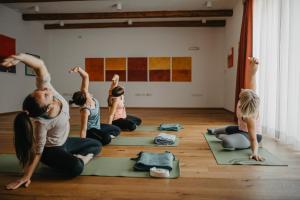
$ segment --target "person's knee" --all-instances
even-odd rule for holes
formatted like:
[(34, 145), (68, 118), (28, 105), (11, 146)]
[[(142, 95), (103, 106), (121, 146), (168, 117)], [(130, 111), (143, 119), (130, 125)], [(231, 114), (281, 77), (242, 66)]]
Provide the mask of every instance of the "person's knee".
[(71, 167), (70, 166), (69, 170), (66, 171), (67, 174), (66, 175), (71, 178), (74, 177), (79, 176), (82, 172), (84, 168), (84, 164), (83, 161), (78, 158), (75, 158), (73, 162), (71, 163), (69, 163)]
[(135, 125), (139, 125), (137, 126), (141, 125), (142, 121), (140, 118), (137, 118), (137, 124)]
[(94, 156), (99, 154), (101, 152), (102, 148), (102, 143), (100, 141), (94, 140), (94, 144), (91, 149), (91, 152), (89, 152), (94, 154)]
[(101, 145), (106, 145), (110, 143), (111, 142), (111, 138), (110, 134), (105, 133), (101, 135), (101, 137), (100, 142), (103, 144)]
[(121, 131), (121, 130), (118, 126), (112, 125), (113, 127), (112, 135), (115, 136), (116, 136), (120, 135)]
[(131, 124), (130, 125), (128, 128), (129, 131), (134, 131), (136, 128), (136, 124), (133, 123)]
[(228, 136), (229, 135), (223, 135), (222, 140), (222, 144), (223, 148), (230, 149), (234, 149), (234, 145), (232, 141)]

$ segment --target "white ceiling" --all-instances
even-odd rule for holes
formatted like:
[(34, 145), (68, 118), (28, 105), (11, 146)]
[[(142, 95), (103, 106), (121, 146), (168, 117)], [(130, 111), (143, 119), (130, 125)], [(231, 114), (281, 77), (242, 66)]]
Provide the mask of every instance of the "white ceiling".
[(120, 1), (122, 3), (123, 9), (119, 12), (134, 11), (157, 11), (180, 10), (185, 10), (216, 9), (233, 9), (236, 4), (239, 0), (212, 0), (213, 7), (208, 9), (205, 5), (206, 0), (95, 0), (93, 1), (76, 1), (66, 2), (68, 1), (60, 2), (38, 3), (25, 3), (3, 4), (9, 7), (17, 10), (22, 13), (35, 13), (34, 8), (35, 5), (38, 5), (40, 9), (39, 13), (78, 13), (101, 12), (118, 12), (112, 5)]

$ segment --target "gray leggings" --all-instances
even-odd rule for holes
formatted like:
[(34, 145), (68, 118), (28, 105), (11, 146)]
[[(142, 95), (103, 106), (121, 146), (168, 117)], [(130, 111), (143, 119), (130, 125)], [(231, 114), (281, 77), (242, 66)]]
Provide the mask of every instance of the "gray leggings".
[[(222, 140), (222, 144), (223, 148), (228, 149), (234, 150), (235, 149), (245, 149), (250, 148), (250, 142), (248, 133), (240, 130), (238, 126), (227, 126), (227, 127), (215, 129), (214, 132), (214, 133), (218, 139)], [(257, 135), (257, 141), (260, 142), (261, 142), (262, 138), (262, 135), (258, 134)]]

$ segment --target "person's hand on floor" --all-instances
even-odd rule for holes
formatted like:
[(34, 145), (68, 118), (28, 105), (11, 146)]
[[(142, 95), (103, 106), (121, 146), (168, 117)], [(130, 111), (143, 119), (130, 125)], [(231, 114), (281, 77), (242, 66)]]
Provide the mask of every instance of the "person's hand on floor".
[(257, 154), (253, 154), (250, 156), (250, 160), (251, 159), (258, 161), (264, 161), (265, 159), (259, 155)]
[(30, 178), (25, 177), (21, 177), (23, 178), (17, 180), (17, 181), (11, 183), (6, 186), (6, 189), (11, 190), (17, 189), (18, 188), (23, 185), (26, 187), (28, 187), (29, 186), (31, 182)]

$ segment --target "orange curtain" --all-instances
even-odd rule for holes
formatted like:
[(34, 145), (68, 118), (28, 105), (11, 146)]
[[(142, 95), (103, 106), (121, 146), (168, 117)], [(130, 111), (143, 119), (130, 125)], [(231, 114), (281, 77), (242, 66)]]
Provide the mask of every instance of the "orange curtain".
[(236, 106), (239, 98), (239, 94), (242, 88), (249, 88), (250, 80), (250, 70), (249, 72), (250, 62), (248, 61), (248, 57), (252, 57), (252, 41), (253, 19), (253, 0), (243, 0), (244, 4), (243, 15), (239, 46), (238, 61), (237, 72), (236, 87), (235, 104)]

